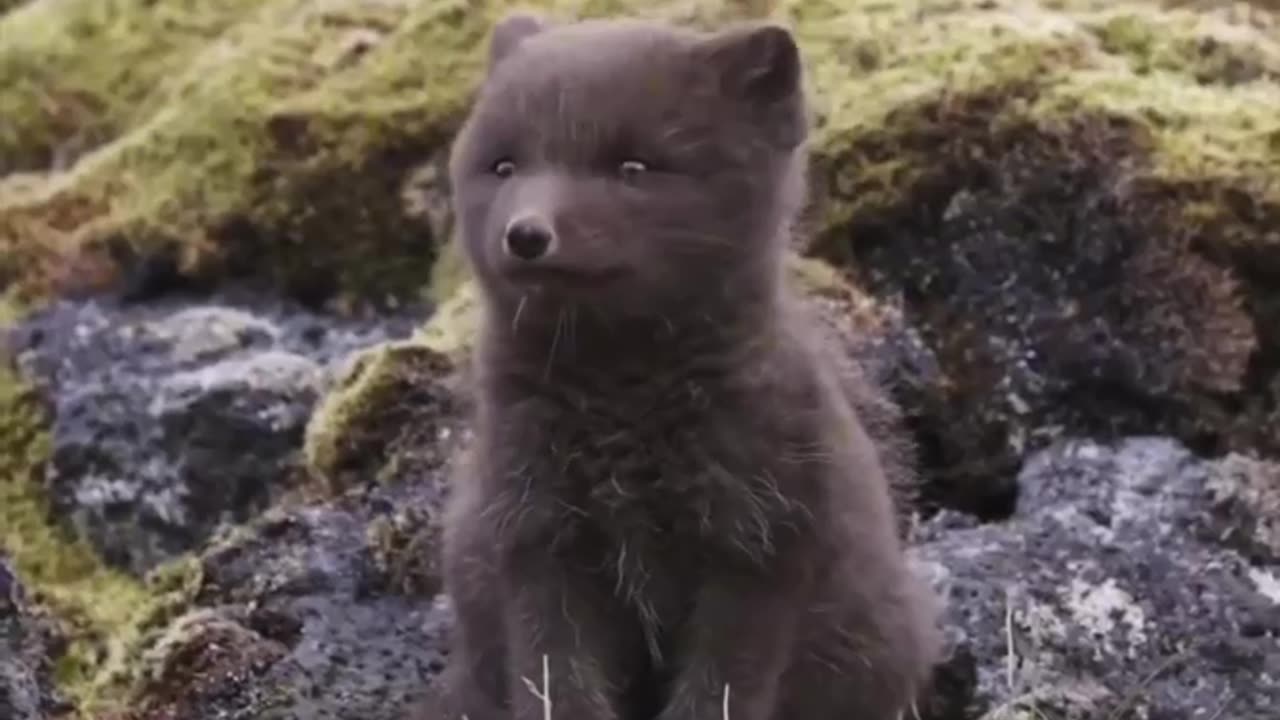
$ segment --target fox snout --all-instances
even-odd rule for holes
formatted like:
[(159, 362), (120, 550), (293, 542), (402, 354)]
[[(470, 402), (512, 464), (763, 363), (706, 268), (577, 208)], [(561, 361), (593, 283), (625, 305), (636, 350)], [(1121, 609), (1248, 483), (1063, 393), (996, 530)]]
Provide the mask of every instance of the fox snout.
[(506, 226), (501, 240), (503, 253), (509, 258), (522, 262), (535, 262), (548, 258), (554, 257), (559, 244), (557, 235), (551, 223), (538, 214), (525, 213), (510, 220)]

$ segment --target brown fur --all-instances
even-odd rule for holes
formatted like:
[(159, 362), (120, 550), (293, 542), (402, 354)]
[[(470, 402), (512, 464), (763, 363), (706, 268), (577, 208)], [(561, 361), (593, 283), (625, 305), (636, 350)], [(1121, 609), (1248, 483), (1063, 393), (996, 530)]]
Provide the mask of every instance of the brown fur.
[[(451, 167), (462, 246), (483, 291), (484, 321), (476, 352), (476, 439), (450, 494), (444, 542), (445, 583), (459, 615), (449, 666), (441, 679), (449, 718), (535, 720), (544, 709), (525, 681), (541, 686), (544, 655), (548, 664), (553, 717), (562, 720), (708, 720), (721, 717), (726, 686), (732, 720), (891, 720), (907, 709), (939, 652), (933, 600), (905, 567), (881, 460), (845, 391), (850, 387), (785, 284), (782, 260), (788, 226), (802, 198), (807, 128), (799, 53), (788, 31), (771, 26), (744, 26), (710, 34), (630, 21), (594, 21), (552, 28), (523, 15), (502, 22), (492, 38), (489, 75), (455, 144)], [(553, 248), (533, 261), (503, 251), (504, 228), (519, 216), (555, 235)]]

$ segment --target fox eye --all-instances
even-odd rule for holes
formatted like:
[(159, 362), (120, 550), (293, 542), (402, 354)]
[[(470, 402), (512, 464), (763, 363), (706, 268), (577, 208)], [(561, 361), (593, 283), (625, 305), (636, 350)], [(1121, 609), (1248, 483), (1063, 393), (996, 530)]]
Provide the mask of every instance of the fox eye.
[(514, 174), (515, 170), (515, 163), (509, 159), (504, 159), (497, 160), (491, 167), (491, 171), (500, 178), (507, 178)]
[(648, 166), (644, 162), (634, 159), (630, 159), (622, 162), (619, 166), (619, 172), (624, 179), (633, 179), (648, 170)]

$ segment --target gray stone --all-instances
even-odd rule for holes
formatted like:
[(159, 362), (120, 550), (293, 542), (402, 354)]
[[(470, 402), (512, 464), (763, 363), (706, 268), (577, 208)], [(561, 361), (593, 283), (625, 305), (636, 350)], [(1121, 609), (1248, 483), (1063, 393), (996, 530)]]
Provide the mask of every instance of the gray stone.
[(54, 510), (98, 550), (110, 564), (140, 574), (168, 559), (199, 547), (219, 525), (248, 521), (296, 483), (300, 466), (300, 447), (307, 419), (343, 359), (355, 349), (410, 334), (411, 318), (337, 319), (272, 301), (216, 297), (203, 302), (173, 301), (135, 305), (99, 301), (59, 303), (28, 319), (13, 332), (12, 340), (22, 372), (42, 389), (52, 409), (52, 456), (45, 476)]
[(944, 696), (935, 700), (930, 717), (973, 718), (989, 711), (989, 718), (1053, 717), (1084, 718), (1128, 717), (1173, 720), (1261, 720), (1280, 717), (1280, 564), (1254, 564), (1220, 539), (1211, 491), (1231, 460), (1198, 460), (1173, 439), (1133, 438), (1113, 445), (1065, 439), (1030, 457), (1019, 478), (1021, 501), (1015, 516), (1006, 523), (973, 527), (954, 526), (944, 515), (920, 527), (915, 558), (949, 602), (946, 620), (952, 656), (941, 672)]
[(141, 720), (176, 718), (239, 720), (400, 720), (423, 702), (433, 676), (443, 667), (452, 614), (446, 597), (438, 595), (439, 581), (433, 550), (438, 531), (431, 508), (439, 507), (438, 478), (420, 479), (416, 485), (365, 489), (333, 500), (300, 507), (273, 509), (251, 523), (216, 537), (200, 559), (201, 583), (191, 608), (167, 627), (163, 637), (146, 653), (145, 683), (135, 712)]
[[(362, 484), (334, 498), (280, 504), (248, 523), (220, 531), (199, 554), (199, 585), (184, 612), (147, 651), (141, 676), (147, 679), (136, 701), (136, 720), (203, 719), (248, 720), (403, 720), (423, 705), (447, 654), (453, 609), (441, 590), (438, 552), (439, 512), (446, 488), (448, 464), (440, 454), (410, 454), (396, 460), (379, 484)], [(446, 379), (418, 375), (422, 394), (440, 402), (419, 404), (413, 416), (403, 419), (425, 438), (437, 438), (437, 450), (456, 446), (467, 435)]]

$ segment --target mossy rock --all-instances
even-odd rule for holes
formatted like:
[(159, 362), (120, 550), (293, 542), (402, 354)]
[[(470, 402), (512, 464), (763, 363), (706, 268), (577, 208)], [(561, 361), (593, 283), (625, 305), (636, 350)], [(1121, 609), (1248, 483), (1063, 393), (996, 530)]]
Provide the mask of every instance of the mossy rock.
[(1155, 8), (1151, 3), (1104, 3), (1070, 0), (1032, 5), (985, 1), (929, 2), (899, 8), (877, 2), (827, 3), (799, 1), (785, 4), (795, 17), (826, 22), (799, 25), (819, 106), (818, 177), (826, 201), (818, 237), (841, 236), (849, 227), (901, 209), (926, 188), (944, 181), (949, 169), (936, 163), (940, 150), (1032, 123), (1053, 130), (1059, 121), (1088, 114), (1130, 121), (1150, 147), (1152, 162), (1144, 175), (1177, 183), (1222, 178), (1241, 182), (1261, 204), (1280, 202), (1280, 191), (1271, 180), (1280, 174), (1280, 48), (1270, 16), (1259, 16), (1264, 28), (1226, 21), (1220, 14)]
[[(8, 81), (0, 99), (0, 111), (7, 119), (0, 132), (0, 173), (63, 167), (81, 154), (110, 141), (157, 110), (165, 94), (156, 90), (203, 51), (208, 42), (225, 32), (261, 3), (257, 0), (214, 0), (210, 2), (156, 3), (110, 0), (94, 3), (31, 2), (0, 20), (0, 72)], [(0, 3), (0, 11), (20, 6), (19, 2)]]
[[(112, 285), (124, 274), (133, 284), (157, 283), (156, 275), (200, 281), (238, 275), (263, 279), (302, 297), (322, 299), (341, 292), (377, 296), (413, 295), (429, 276), (437, 237), (405, 207), (403, 183), (410, 172), (446, 144), (470, 90), (482, 41), (496, 8), (472, 12), (466, 4), (441, 0), (406, 3), (283, 0), (164, 4), (158, 8), (145, 0), (72, 0), (36, 4), (0, 18), (0, 37), (23, 40), (0, 45), (0, 69), (20, 82), (0, 90), (0, 107), (17, 119), (0, 138), (2, 166), (41, 172), (6, 178), (0, 188), (0, 285), (15, 285), (24, 297), (39, 298), (58, 288)], [(46, 169), (51, 154), (77, 140), (88, 147), (67, 167)]]
[(470, 347), (480, 310), (478, 288), (463, 266), (457, 272), (448, 296), (437, 305), (430, 318), (416, 334), (414, 339), (428, 347), (457, 359), (462, 357)]
[(814, 157), (815, 203), (807, 252), (852, 270), (856, 282), (884, 301), (895, 297), (936, 356), (943, 377), (907, 404), (923, 455), (946, 504), (997, 517), (1011, 510), (1016, 488), (1009, 483), (1027, 451), (1064, 432), (1111, 436), (1129, 433), (1169, 433), (1210, 454), (1232, 449), (1280, 453), (1275, 390), (1280, 357), (1280, 48), (1276, 17), (1253, 9), (1164, 8), (1152, 3), (1108, 3), (1068, 0), (1035, 4), (977, 1), (898, 5), (789, 2), (789, 12), (824, 22), (800, 27), (819, 107)]
[(192, 587), (191, 565), (180, 561), (158, 569), (142, 582), (106, 567), (88, 544), (76, 537), (54, 520), (38, 479), (49, 451), (45, 412), (33, 390), (14, 375), (0, 354), (0, 546), (12, 559), (15, 570), (31, 589), (34, 600), (57, 615), (66, 644), (56, 661), (59, 684), (83, 712), (107, 705), (134, 681), (132, 666), (142, 648), (183, 603)]
[(361, 482), (377, 481), (413, 462), (415, 468), (444, 464), (450, 444), (440, 435), (459, 414), (459, 402), (449, 382), (453, 372), (453, 357), (416, 340), (386, 343), (355, 354), (337, 385), (314, 412), (305, 433), (304, 455), (310, 472), (335, 494)]

